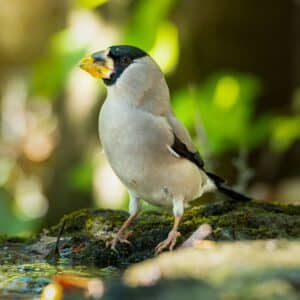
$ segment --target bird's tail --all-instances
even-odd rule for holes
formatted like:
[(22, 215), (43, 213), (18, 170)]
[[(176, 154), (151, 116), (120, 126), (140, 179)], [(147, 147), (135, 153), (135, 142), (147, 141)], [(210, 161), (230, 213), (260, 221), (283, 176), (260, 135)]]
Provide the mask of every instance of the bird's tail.
[(208, 176), (214, 183), (219, 191), (230, 198), (235, 201), (242, 202), (252, 201), (250, 200), (252, 199), (246, 196), (236, 191), (226, 184), (225, 180), (214, 174), (209, 172), (205, 172)]

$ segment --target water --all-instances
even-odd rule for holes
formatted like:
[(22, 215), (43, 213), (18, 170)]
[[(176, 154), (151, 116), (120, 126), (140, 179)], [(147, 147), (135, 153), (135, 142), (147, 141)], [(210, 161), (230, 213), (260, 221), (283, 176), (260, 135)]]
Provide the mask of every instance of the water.
[(6, 246), (0, 247), (0, 299), (7, 297), (13, 299), (37, 299), (41, 292), (43, 287), (52, 282), (53, 276), (57, 274), (70, 274), (79, 276), (95, 278), (95, 277), (103, 279), (115, 277), (119, 275), (118, 269), (111, 267), (103, 268), (99, 268), (80, 265), (71, 265), (69, 260), (62, 258), (54, 261), (42, 259), (42, 255), (38, 254), (34, 255), (28, 252), (26, 246), (16, 243)]

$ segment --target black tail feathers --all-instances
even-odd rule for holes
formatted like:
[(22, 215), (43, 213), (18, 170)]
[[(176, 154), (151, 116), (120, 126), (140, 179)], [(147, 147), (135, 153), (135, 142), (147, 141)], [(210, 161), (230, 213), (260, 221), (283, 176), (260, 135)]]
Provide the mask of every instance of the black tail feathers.
[(236, 201), (240, 202), (244, 202), (251, 201), (251, 198), (248, 197), (234, 190), (226, 184), (225, 180), (216, 175), (212, 173), (206, 172), (206, 173), (210, 179), (212, 179), (219, 191), (227, 196), (233, 200)]
[(234, 190), (230, 187), (225, 184), (220, 184), (222, 185), (217, 186), (217, 187), (219, 191), (227, 196), (233, 200), (240, 202), (244, 202), (251, 201), (251, 198), (248, 197)]

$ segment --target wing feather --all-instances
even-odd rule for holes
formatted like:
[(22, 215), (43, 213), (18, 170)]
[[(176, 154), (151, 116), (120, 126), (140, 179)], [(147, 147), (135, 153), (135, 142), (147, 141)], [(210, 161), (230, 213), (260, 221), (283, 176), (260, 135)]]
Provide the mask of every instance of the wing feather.
[(204, 166), (204, 162), (196, 148), (193, 144), (191, 137), (189, 133), (186, 128), (182, 125), (174, 115), (170, 115), (166, 118), (171, 128), (174, 138), (172, 146), (171, 144), (171, 149), (181, 157), (185, 158), (196, 164), (202, 170)]

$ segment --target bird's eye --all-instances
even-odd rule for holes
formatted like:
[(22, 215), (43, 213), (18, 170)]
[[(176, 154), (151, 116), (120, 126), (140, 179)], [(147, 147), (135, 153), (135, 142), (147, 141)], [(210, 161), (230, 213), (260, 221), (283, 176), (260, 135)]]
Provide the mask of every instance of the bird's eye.
[(125, 56), (121, 57), (121, 64), (125, 66), (129, 65), (132, 61), (132, 59), (128, 56)]

